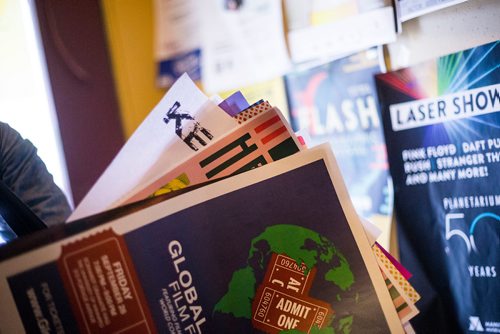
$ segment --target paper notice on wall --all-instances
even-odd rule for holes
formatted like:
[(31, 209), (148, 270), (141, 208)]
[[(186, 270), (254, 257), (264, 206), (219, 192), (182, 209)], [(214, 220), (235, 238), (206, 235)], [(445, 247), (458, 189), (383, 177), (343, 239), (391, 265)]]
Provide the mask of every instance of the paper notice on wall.
[(467, 1), (465, 0), (406, 0), (398, 0), (397, 4), (399, 7), (400, 18), (399, 19), (403, 22), (425, 14), (454, 5)]
[(281, 2), (276, 0), (232, 1), (223, 1), (208, 0), (197, 3), (203, 15), (200, 17), (202, 49), (203, 54), (202, 63), (202, 82), (205, 91), (214, 93), (237, 88), (281, 76), (289, 69), (290, 64), (286, 48), (283, 26)]
[(315, 20), (322, 23), (318, 25), (313, 25), (293, 30), (288, 33), (288, 37), (291, 59), (296, 63), (311, 61), (318, 58), (336, 58), (376, 46), (391, 43), (396, 40), (396, 32), (394, 22), (394, 15), (392, 6), (388, 6), (339, 19), (339, 17), (328, 23), (323, 23), (324, 18)]
[(174, 82), (178, 78), (184, 73), (188, 73), (191, 78), (196, 81), (200, 80), (200, 61), (201, 57), (200, 46), (199, 17), (198, 4), (196, 0), (154, 0), (155, 30), (155, 54), (157, 65), (157, 84), (161, 87), (170, 87)]

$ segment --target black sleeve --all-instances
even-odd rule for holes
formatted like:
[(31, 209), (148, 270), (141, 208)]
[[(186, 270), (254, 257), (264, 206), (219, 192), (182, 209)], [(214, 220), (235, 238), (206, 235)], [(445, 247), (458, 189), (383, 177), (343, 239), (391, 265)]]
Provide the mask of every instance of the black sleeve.
[(48, 171), (44, 163), (37, 154), (37, 148), (28, 140), (22, 138), (20, 134), (5, 123), (0, 122), (0, 178), (7, 186), (14, 193), (48, 226), (65, 222), (71, 211), (66, 197), (59, 187), (54, 183), (52, 175)]

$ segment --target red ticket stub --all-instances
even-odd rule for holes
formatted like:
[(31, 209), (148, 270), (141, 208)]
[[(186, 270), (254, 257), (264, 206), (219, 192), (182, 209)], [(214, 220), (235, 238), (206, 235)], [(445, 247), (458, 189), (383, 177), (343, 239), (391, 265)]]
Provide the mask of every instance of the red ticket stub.
[(63, 247), (62, 254), (58, 261), (58, 266), (80, 328), (82, 333), (113, 332), (127, 333), (131, 332), (152, 333), (156, 331), (136, 274), (128, 254), (127, 248), (121, 237), (115, 234), (110, 229), (83, 239), (76, 241)]
[(317, 268), (310, 268), (283, 254), (273, 254), (267, 268), (264, 280), (257, 290), (252, 306), (252, 323), (254, 327), (270, 334), (278, 333), (283, 330), (296, 329), (308, 333), (314, 328), (321, 328), (329, 324), (334, 313), (330, 305), (326, 302), (309, 297), (309, 293)]
[(258, 298), (253, 316), (253, 326), (270, 334), (278, 333), (283, 330), (294, 329), (307, 333), (311, 331), (313, 327), (322, 328), (330, 318), (333, 313), (330, 307), (327, 303), (305, 296), (299, 298), (293, 295), (284, 293), (269, 287), (264, 287), (258, 294)]
[(283, 290), (283, 291), (291, 294), (296, 293), (300, 295), (307, 295), (312, 284), (316, 272), (316, 268), (312, 268), (308, 270), (307, 266), (303, 263), (299, 264), (293, 259), (283, 254), (276, 254), (274, 253), (268, 266), (264, 282), (268, 285), (278, 290)]

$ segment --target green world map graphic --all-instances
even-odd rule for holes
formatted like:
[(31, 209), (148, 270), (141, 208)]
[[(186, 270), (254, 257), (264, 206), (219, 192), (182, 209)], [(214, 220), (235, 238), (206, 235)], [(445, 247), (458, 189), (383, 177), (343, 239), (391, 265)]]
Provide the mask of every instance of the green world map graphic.
[[(283, 224), (269, 227), (261, 234), (252, 240), (246, 266), (234, 272), (228, 286), (227, 292), (217, 303), (214, 308), (214, 313), (222, 313), (231, 315), (237, 318), (252, 319), (252, 302), (255, 296), (257, 285), (261, 282), (257, 282), (256, 273), (264, 271), (272, 253), (285, 254), (300, 264), (305, 264), (308, 269), (320, 266), (326, 267), (326, 273), (321, 277), (316, 277), (316, 281), (322, 279), (342, 291), (349, 291), (355, 280), (354, 276), (346, 259), (334, 246), (332, 242), (323, 236), (309, 229), (294, 225), (287, 225)], [(349, 315), (335, 320), (336, 326), (330, 325), (321, 329), (315, 328), (310, 332), (319, 334), (350, 333), (353, 317)], [(303, 333), (296, 330), (288, 330), (280, 332), (288, 334)], [(336, 298), (340, 300), (342, 296), (338, 294)]]

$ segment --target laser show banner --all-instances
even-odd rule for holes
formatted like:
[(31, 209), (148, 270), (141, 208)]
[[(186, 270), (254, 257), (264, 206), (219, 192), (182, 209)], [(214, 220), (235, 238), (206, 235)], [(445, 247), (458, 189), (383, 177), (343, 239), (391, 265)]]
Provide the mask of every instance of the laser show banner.
[(196, 333), (403, 333), (403, 329), (361, 223), (350, 202), (329, 146), (323, 145), (226, 179), (216, 182), (122, 216), (99, 222), (85, 219), (44, 231), (31, 240), (15, 240), (0, 251), (0, 333), (84, 332)]
[(395, 202), (402, 264), (415, 275), (410, 281), (422, 296), (419, 307), (421, 313), (411, 322), (417, 332), (500, 332), (500, 283), (499, 279), (500, 257), (500, 73), (500, 44), (495, 42), (448, 55), (426, 63), (377, 76), (376, 80), (383, 117), (383, 122), (391, 174), (394, 182)]

